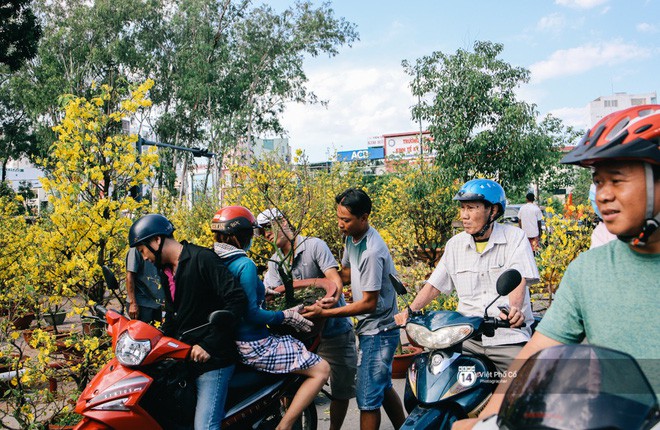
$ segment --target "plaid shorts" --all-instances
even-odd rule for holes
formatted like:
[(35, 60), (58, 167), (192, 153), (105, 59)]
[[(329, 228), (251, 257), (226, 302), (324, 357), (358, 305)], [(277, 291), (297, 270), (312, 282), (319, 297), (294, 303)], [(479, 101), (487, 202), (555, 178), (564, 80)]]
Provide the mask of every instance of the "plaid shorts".
[(255, 341), (238, 341), (236, 342), (242, 363), (243, 363), (263, 372), (281, 374), (311, 368), (320, 362), (321, 358), (317, 355), (307, 350), (301, 342), (289, 335), (282, 336), (274, 335), (270, 335), (269, 337)]

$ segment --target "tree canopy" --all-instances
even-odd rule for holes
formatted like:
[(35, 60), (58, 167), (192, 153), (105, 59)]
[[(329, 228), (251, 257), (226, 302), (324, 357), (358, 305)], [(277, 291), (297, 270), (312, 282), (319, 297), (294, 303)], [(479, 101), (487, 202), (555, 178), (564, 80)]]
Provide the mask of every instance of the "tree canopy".
[[(254, 6), (250, 0), (128, 0), (119, 2), (112, 0), (70, 0), (65, 3), (37, 0), (35, 10), (43, 20), (44, 31), (37, 57), (12, 80), (12, 85), (20, 90), (20, 102), (41, 126), (39, 137), (43, 154), (54, 139), (51, 128), (61, 120), (59, 94), (85, 95), (92, 83), (106, 84), (120, 92), (127, 92), (130, 84), (149, 78), (156, 82), (150, 93), (154, 106), (135, 121), (142, 133), (152, 129), (159, 141), (180, 146), (205, 148), (219, 156), (210, 167), (210, 173), (221, 165), (223, 154), (238, 142), (251, 142), (254, 137), (268, 133), (285, 135), (279, 120), (286, 102), (321, 103), (308, 88), (303, 66), (305, 56), (336, 55), (340, 46), (349, 45), (358, 38), (355, 25), (335, 16), (328, 3), (314, 7), (311, 1), (297, 2), (283, 12), (277, 12), (266, 4)], [(173, 191), (176, 164), (192, 164), (192, 157), (162, 150), (158, 178), (160, 185)]]
[(26, 60), (31, 59), (36, 54), (38, 41), (41, 35), (41, 28), (29, 4), (31, 0), (3, 0), (0, 4), (0, 64), (6, 65), (11, 72), (18, 70)]
[(525, 187), (556, 161), (561, 142), (550, 134), (562, 126), (554, 119), (537, 124), (535, 107), (517, 98), (515, 91), (521, 84), (528, 83), (530, 72), (522, 67), (515, 67), (499, 58), (504, 45), (487, 41), (476, 41), (471, 52), (460, 48), (453, 54), (435, 52), (412, 63), (404, 60), (403, 67), (412, 78), (411, 87), (413, 95), (419, 96), (421, 102), (412, 108), (412, 116), (428, 123), (428, 128), (434, 139), (431, 143), (436, 163), (461, 180), (465, 181), (480, 175), (498, 179), (505, 188)]

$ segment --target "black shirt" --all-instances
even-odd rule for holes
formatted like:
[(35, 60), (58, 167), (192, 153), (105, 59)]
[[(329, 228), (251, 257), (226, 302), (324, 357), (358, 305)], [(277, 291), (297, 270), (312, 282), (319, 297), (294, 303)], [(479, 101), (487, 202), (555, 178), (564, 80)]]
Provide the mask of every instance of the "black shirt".
[[(192, 345), (197, 344), (211, 355), (211, 359), (199, 366), (202, 372), (231, 365), (236, 362), (237, 356), (234, 334), (236, 325), (246, 308), (246, 298), (243, 290), (217, 255), (212, 250), (182, 241), (183, 247), (174, 278), (176, 288), (174, 302), (172, 300), (167, 276), (161, 272), (161, 282), (165, 292), (166, 314), (163, 330), (166, 336), (174, 337)], [(232, 322), (221, 326), (211, 325), (181, 337), (184, 332), (207, 323), (210, 313), (216, 310), (229, 310), (233, 315)]]

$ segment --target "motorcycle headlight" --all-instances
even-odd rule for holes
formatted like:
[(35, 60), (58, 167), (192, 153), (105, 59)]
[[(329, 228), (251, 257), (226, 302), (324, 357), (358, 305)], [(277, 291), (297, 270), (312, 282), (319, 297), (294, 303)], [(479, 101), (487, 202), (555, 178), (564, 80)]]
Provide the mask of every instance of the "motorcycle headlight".
[(115, 349), (115, 355), (120, 364), (127, 366), (135, 366), (141, 363), (151, 350), (151, 344), (149, 340), (135, 340), (129, 335), (128, 331), (124, 331), (118, 338)]
[(432, 331), (423, 326), (409, 322), (406, 326), (406, 332), (410, 339), (421, 346), (431, 349), (444, 349), (461, 342), (472, 334), (473, 330), (472, 326), (468, 324), (463, 324), (459, 325), (442, 327), (434, 331)]

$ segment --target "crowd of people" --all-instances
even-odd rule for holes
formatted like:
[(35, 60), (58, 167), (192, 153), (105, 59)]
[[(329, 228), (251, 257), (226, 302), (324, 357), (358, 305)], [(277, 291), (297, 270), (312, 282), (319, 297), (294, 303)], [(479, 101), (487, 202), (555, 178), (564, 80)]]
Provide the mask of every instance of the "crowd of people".
[[(195, 415), (195, 429), (218, 429), (222, 420), (228, 383), (237, 362), (271, 373), (298, 373), (308, 377), (294, 396), (277, 429), (289, 429), (330, 377), (331, 394), (330, 429), (341, 428), (350, 399), (355, 397), (360, 411), (360, 429), (378, 429), (382, 406), (396, 429), (404, 423), (405, 415), (401, 400), (392, 386), (391, 365), (400, 334), (398, 327), (406, 322), (408, 310), (398, 311), (395, 291), (388, 275), (397, 273), (387, 245), (369, 222), (373, 204), (366, 191), (351, 187), (336, 196), (337, 224), (345, 242), (340, 266), (323, 240), (294, 234), (289, 222), (276, 208), (268, 208), (256, 217), (246, 208), (238, 206), (223, 207), (214, 216), (211, 225), (215, 241), (210, 250), (173, 239), (174, 226), (163, 216), (152, 214), (138, 219), (130, 229), (129, 242), (146, 261), (141, 262), (133, 250), (127, 258), (127, 284), (130, 316), (149, 322), (160, 321), (160, 302), (165, 302), (164, 333), (173, 337), (205, 321), (211, 311), (224, 308), (234, 314), (234, 326), (210, 327), (193, 338), (191, 358), (198, 366), (198, 404)], [(660, 341), (639, 327), (658, 326), (657, 293), (660, 265), (660, 105), (634, 107), (603, 118), (561, 162), (592, 168), (595, 207), (610, 240), (582, 254), (569, 265), (552, 304), (533, 336), (529, 286), (540, 279), (534, 256), (541, 233), (541, 213), (531, 192), (520, 212), (520, 228), (495, 222), (504, 214), (507, 202), (504, 189), (495, 180), (477, 179), (466, 182), (456, 194), (463, 230), (448, 241), (436, 268), (409, 306), (414, 311), (421, 310), (440, 294), (456, 290), (459, 313), (481, 317), (487, 305), (497, 298), (496, 281), (500, 273), (515, 268), (523, 275), (520, 283), (510, 295), (497, 299), (499, 319), (508, 320), (511, 328), (499, 330), (494, 337), (469, 340), (462, 345), (465, 353), (488, 356), (502, 372), (519, 368), (521, 361), (549, 346), (583, 341), (623, 351), (638, 359), (660, 359)], [(264, 310), (265, 294), (283, 283), (286, 275), (298, 279), (325, 277), (337, 286), (334, 294), (307, 306), (278, 311)], [(303, 343), (292, 336), (272, 333), (268, 327), (287, 325), (299, 331), (309, 331), (314, 318), (327, 318), (317, 353), (309, 352)], [(255, 263), (246, 255), (256, 230), (276, 247), (261, 281)], [(497, 412), (507, 385), (502, 383), (481, 415), (481, 419)], [(342, 293), (343, 285), (351, 285), (353, 301), (347, 304)], [(458, 421), (453, 428), (471, 428), (478, 419)], [(657, 394), (660, 376), (653, 373), (647, 375)]]

